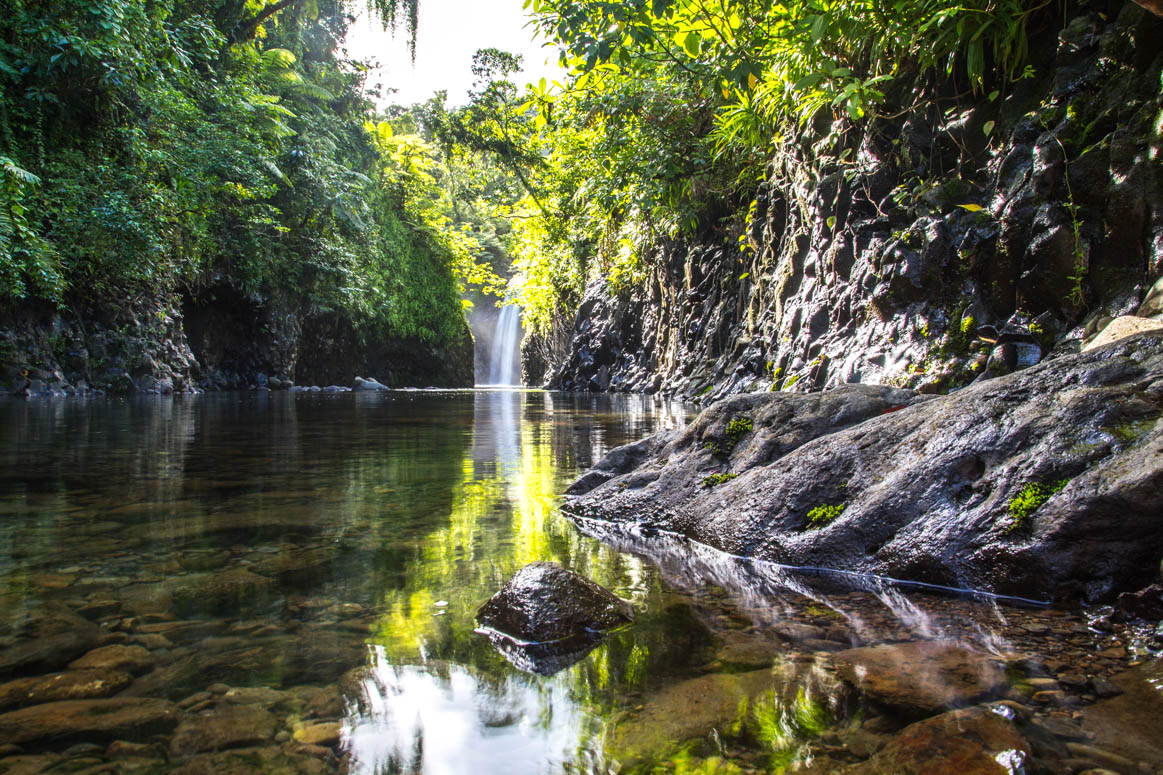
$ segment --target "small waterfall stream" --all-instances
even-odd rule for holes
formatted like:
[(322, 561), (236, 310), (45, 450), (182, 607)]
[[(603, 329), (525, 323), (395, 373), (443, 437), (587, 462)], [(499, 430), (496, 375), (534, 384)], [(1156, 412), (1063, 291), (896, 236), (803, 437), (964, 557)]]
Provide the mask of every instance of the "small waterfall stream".
[(494, 333), (489, 374), (489, 385), (512, 385), (519, 384), (519, 380), (515, 380), (518, 350), (521, 336), (521, 326), (520, 309), (515, 305), (507, 305), (502, 308)]

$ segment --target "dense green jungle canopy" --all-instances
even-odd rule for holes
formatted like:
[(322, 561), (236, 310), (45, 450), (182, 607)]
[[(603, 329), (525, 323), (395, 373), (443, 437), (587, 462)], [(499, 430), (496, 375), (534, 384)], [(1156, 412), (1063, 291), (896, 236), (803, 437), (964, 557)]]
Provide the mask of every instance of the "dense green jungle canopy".
[[(56, 0), (47, 3), (10, 0), (0, 18), (0, 296), (93, 306), (138, 294), (227, 284), (257, 297), (295, 296), (322, 310), (339, 309), (358, 319), (384, 322), (397, 335), (439, 341), (463, 331), (458, 285), (474, 276), (474, 246), (449, 218), (446, 188), (438, 182), (435, 156), (421, 139), (393, 134), (390, 123), (379, 123), (361, 88), (366, 68), (336, 55), (350, 19), (347, 6), (334, 0), (250, 2), (227, 0)], [(415, 25), (415, 4), (383, 1), (379, 9), (386, 24)]]
[[(224, 282), (260, 296), (287, 294), (388, 324), (399, 335), (441, 340), (461, 321), (459, 294), (469, 284), (497, 290), (510, 261), (526, 278), (520, 297), (528, 326), (538, 332), (577, 302), (587, 277), (600, 272), (616, 287), (641, 277), (643, 258), (660, 240), (712, 230), (747, 247), (746, 218), (761, 179), (802, 173), (802, 154), (787, 153), (795, 141), (844, 165), (846, 129), (952, 94), (993, 101), (1024, 75), (1030, 30), (1062, 22), (1064, 6), (1015, 0), (810, 0), (739, 2), (716, 0), (527, 0), (532, 26), (561, 50), (572, 73), (566, 85), (541, 83), (521, 90), (510, 80), (519, 63), (505, 52), (482, 50), (476, 60), (477, 87), (468, 106), (450, 110), (443, 97), (378, 116), (361, 90), (366, 68), (336, 54), (353, 11), (340, 0), (7, 0), (0, 21), (0, 295), (80, 304), (158, 288), (196, 288)], [(416, 28), (416, 0), (376, 0), (385, 25)]]

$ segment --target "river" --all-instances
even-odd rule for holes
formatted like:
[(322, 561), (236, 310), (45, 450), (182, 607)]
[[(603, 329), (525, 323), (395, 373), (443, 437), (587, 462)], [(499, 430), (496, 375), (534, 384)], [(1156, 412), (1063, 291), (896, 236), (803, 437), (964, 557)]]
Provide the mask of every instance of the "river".
[[(0, 771), (474, 773), (759, 772), (854, 766), (884, 747), (903, 724), (953, 705), (992, 699), (1068, 740), (1084, 706), (1110, 694), (1108, 679), (1135, 656), (1083, 612), (1014, 605), (985, 597), (920, 594), (868, 580), (821, 578), (744, 562), (678, 542), (588, 537), (558, 512), (562, 492), (580, 472), (614, 446), (687, 422), (688, 408), (642, 396), (582, 396), (515, 389), (368, 393), (243, 393), (155, 398), (5, 401), (0, 408), (0, 726)], [(474, 631), (474, 613), (518, 568), (539, 559), (559, 562), (633, 602), (639, 617), (577, 662), (549, 676), (521, 671)], [(942, 672), (957, 655), (942, 652), (922, 687), (900, 700), (853, 692), (835, 655), (879, 643), (893, 659), (929, 659), (933, 642), (972, 649), (957, 678)], [(993, 752), (1008, 772), (1020, 772), (1030, 751)], [(907, 665), (888, 668), (889, 678), (906, 685)], [(83, 707), (44, 699), (92, 702)]]

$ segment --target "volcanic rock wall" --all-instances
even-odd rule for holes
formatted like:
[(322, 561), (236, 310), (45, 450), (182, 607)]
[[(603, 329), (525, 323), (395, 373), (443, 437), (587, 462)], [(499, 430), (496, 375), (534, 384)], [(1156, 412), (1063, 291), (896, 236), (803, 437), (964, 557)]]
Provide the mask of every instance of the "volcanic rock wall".
[(873, 120), (864, 128), (825, 123), (815, 130), (843, 135), (839, 145), (821, 153), (807, 137), (782, 149), (758, 195), (744, 239), (710, 230), (694, 241), (662, 245), (650, 259), (645, 285), (616, 297), (601, 279), (591, 284), (563, 343), (527, 342), (527, 373), (562, 389), (665, 392), (704, 400), (731, 393), (770, 389), (810, 391), (848, 382), (891, 384), (934, 392), (970, 383), (981, 374), (1028, 365), (1052, 350), (1069, 351), (1114, 316), (1163, 313), (1163, 117), (1163, 20), (1130, 3), (1087, 4), (1062, 30), (1033, 31), (1029, 73), (992, 101), (985, 95), (933, 95), (931, 82), (913, 84), (913, 95), (927, 106), (897, 118)]

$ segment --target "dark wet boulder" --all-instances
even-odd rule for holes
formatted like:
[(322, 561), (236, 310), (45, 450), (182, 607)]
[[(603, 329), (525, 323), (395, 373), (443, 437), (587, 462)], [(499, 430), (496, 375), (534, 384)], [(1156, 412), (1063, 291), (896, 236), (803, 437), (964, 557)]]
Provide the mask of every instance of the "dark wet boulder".
[(554, 563), (537, 562), (524, 566), (478, 610), (477, 619), (482, 627), (527, 643), (545, 643), (618, 628), (633, 621), (634, 613), (631, 605), (599, 585)]
[(1163, 620), (1163, 585), (1156, 583), (1135, 592), (1127, 592), (1119, 595), (1115, 604), (1116, 613), (1122, 618), (1136, 618), (1156, 621)]
[(1086, 353), (1065, 356), (943, 396), (925, 397), (894, 388), (852, 385), (817, 394), (754, 394), (728, 398), (708, 408), (685, 429), (658, 434), (628, 450), (613, 450), (573, 492), (581, 494), (563, 507), (590, 533), (616, 535), (635, 532), (648, 547), (650, 531), (668, 531), (733, 554), (791, 565), (841, 569), (1038, 599), (1106, 599), (1153, 582), (1163, 550), (1163, 532), (1158, 530), (1163, 494), (1163, 334), (1146, 333)]
[(632, 606), (599, 585), (554, 563), (536, 562), (523, 567), (492, 597), (478, 610), (477, 619), (483, 633), (503, 656), (518, 669), (542, 675), (551, 675), (581, 660), (602, 640), (604, 633), (630, 623), (635, 618)]

